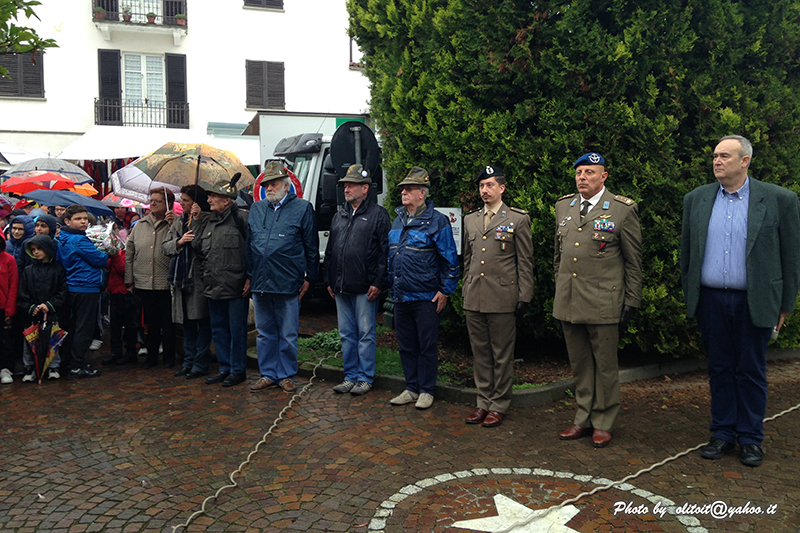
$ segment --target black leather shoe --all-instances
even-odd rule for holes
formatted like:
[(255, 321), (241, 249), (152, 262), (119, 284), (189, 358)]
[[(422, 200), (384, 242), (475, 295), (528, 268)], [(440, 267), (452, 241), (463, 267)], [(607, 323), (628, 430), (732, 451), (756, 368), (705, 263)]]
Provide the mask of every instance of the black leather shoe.
[(240, 384), (246, 380), (246, 374), (244, 373), (239, 374), (231, 373), (225, 379), (222, 384), (223, 387), (229, 387)]
[(177, 370), (172, 374), (176, 377), (184, 376), (188, 375), (191, 371), (190, 369), (181, 368)]
[(223, 382), (229, 375), (229, 373), (224, 373), (220, 372), (220, 373), (214, 375), (207, 378), (205, 381), (206, 384), (214, 384)]
[(764, 453), (761, 447), (756, 444), (745, 444), (740, 446), (741, 450), (740, 462), (746, 466), (757, 467), (763, 463), (764, 457)]
[(726, 454), (734, 450), (735, 445), (716, 437), (712, 437), (707, 445), (701, 448), (701, 457), (708, 459), (715, 460), (722, 458)]
[(194, 379), (207, 375), (207, 372), (203, 372), (191, 371), (186, 373), (185, 378), (188, 379)]

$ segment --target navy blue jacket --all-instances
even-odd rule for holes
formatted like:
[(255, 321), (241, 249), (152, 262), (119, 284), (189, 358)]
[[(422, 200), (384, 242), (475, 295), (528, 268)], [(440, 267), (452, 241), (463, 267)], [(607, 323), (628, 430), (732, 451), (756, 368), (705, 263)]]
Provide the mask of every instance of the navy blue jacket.
[(319, 240), (313, 208), (310, 203), (289, 192), (282, 206), (275, 211), (267, 200), (255, 202), (251, 207), (248, 223), (246, 257), (247, 261), (247, 271), (251, 281), (251, 292), (256, 293), (283, 294), (298, 294), (305, 280), (313, 282), (317, 279), (319, 267)]
[(448, 296), (453, 294), (456, 290), (460, 274), (460, 270), (456, 247), (451, 227), (448, 218), (435, 210), (433, 202), (426, 199), (426, 209), (418, 216), (408, 220), (405, 208), (401, 206), (395, 210), (398, 215), (394, 221), (389, 236), (389, 275), (393, 300), (398, 302), (432, 300), (438, 291)]

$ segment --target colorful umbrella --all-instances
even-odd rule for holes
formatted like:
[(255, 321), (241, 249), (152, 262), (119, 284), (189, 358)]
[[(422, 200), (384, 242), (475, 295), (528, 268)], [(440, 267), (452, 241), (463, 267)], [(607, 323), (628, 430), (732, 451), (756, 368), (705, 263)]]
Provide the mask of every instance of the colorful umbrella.
[(0, 208), (5, 208), (9, 211), (13, 210), (13, 206), (16, 202), (16, 200), (4, 195), (0, 195)]
[(67, 161), (54, 158), (36, 158), (11, 166), (2, 177), (10, 178), (20, 172), (31, 171), (45, 171), (54, 173), (71, 179), (76, 183), (85, 183), (95, 181), (83, 169)]
[(37, 190), (21, 195), (24, 197), (37, 202), (42, 205), (53, 206), (61, 206), (65, 207), (74, 204), (79, 204), (85, 206), (87, 210), (97, 216), (111, 216), (113, 213), (111, 209), (98, 200), (70, 191)]
[(25, 171), (20, 172), (4, 181), (0, 186), (0, 190), (7, 193), (22, 194), (34, 190), (44, 189), (57, 190), (67, 190), (75, 187), (76, 183), (70, 179), (54, 173), (45, 171)]
[(149, 193), (151, 189), (166, 187), (171, 190), (176, 194), (179, 194), (181, 186), (177, 185), (167, 184), (157, 181), (152, 180), (149, 176), (136, 167), (132, 163), (111, 174), (110, 180), (113, 190), (116, 195), (134, 200), (143, 203), (149, 203)]
[(24, 336), (27, 341), (34, 356), (35, 368), (40, 385), (45, 372), (51, 363), (58, 350), (59, 346), (64, 342), (67, 332), (61, 329), (58, 324), (48, 320), (46, 312), (40, 324), (34, 324), (22, 331)]
[(67, 189), (72, 191), (84, 196), (91, 197), (99, 193), (91, 184), (85, 183), (87, 184), (77, 184), (71, 189)]
[(134, 161), (131, 165), (137, 168), (154, 180), (159, 182), (181, 186), (193, 184), (203, 184), (212, 185), (221, 180), (230, 180), (237, 172), (242, 174), (237, 186), (242, 189), (252, 186), (255, 180), (252, 175), (235, 154), (203, 144), (168, 143), (153, 152)]

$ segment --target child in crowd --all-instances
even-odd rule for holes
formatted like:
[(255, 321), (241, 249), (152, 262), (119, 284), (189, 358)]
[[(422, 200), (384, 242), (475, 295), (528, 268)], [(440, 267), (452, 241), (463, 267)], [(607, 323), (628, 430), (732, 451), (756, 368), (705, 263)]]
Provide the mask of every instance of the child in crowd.
[(58, 236), (58, 221), (54, 216), (47, 214), (42, 214), (35, 219), (34, 232), (35, 235), (47, 235), (56, 240)]
[(18, 271), (18, 275), (21, 275), (23, 269), (30, 263), (30, 259), (25, 253), (25, 244), (34, 234), (34, 230), (35, 224), (33, 219), (27, 215), (18, 215), (11, 221), (6, 246), (6, 252), (13, 256), (17, 263)]
[(16, 303), (18, 288), (18, 272), (16, 262), (12, 256), (6, 252), (6, 239), (4, 234), (0, 233), (0, 307), (2, 314), (2, 324), (0, 324), (0, 383), (9, 384), (13, 382), (14, 359), (8, 343), (12, 320), (16, 312)]
[(69, 328), (71, 340), (69, 379), (73, 379), (98, 376), (99, 372), (86, 363), (85, 358), (97, 326), (100, 290), (104, 283), (105, 269), (109, 263), (108, 255), (98, 250), (85, 234), (89, 224), (89, 215), (85, 207), (74, 203), (67, 208), (64, 215), (65, 225), (60, 231), (58, 256), (67, 273), (67, 285), (69, 293), (72, 316)]
[[(55, 242), (49, 235), (36, 235), (26, 243), (26, 253), (32, 258), (32, 262), (24, 269), (20, 282), (17, 303), (19, 316), (27, 317), (25, 327), (41, 322), (46, 314), (50, 320), (57, 318), (60, 325), (67, 323), (63, 316), (68, 295), (65, 267), (55, 261), (57, 248)], [(22, 382), (32, 382), (38, 379), (35, 367), (34, 355), (29, 344), (25, 343), (23, 351), (23, 363), (26, 369)], [(57, 351), (48, 368), (48, 380), (60, 379), (60, 356)], [(46, 357), (46, 353), (39, 356)]]
[[(138, 322), (141, 313), (137, 297), (127, 291), (124, 279), (125, 269), (125, 251), (123, 250), (110, 257), (109, 281), (107, 289), (110, 299), (110, 327), (111, 349), (110, 357), (103, 360), (103, 364), (123, 365), (137, 362), (137, 344)], [(125, 352), (123, 356), (123, 346)]]

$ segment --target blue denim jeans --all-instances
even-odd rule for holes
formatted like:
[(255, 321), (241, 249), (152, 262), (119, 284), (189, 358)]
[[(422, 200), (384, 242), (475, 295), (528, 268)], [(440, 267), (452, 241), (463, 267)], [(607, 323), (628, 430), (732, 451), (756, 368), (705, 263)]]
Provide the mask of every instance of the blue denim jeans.
[(257, 335), (257, 350), (259, 369), (262, 376), (276, 383), (286, 378), (293, 378), (297, 372), (297, 343), (299, 327), (299, 316), (300, 304), (298, 295), (291, 295), (260, 293), (253, 293), (253, 297)]
[(183, 327), (184, 352), (183, 367), (185, 370), (203, 373), (208, 372), (211, 357), (210, 346), (212, 338), (212, 331), (210, 317), (194, 320), (184, 318)]
[(345, 379), (354, 382), (363, 381), (371, 384), (374, 380), (376, 349), (376, 322), (379, 298), (369, 302), (367, 294), (336, 294), (335, 302), (337, 310), (338, 326), (342, 344), (344, 373)]
[(215, 347), (220, 373), (244, 374), (246, 370), (247, 354), (247, 322), (249, 307), (249, 298), (237, 298), (226, 300), (209, 300), (209, 306), (212, 335)]
[(406, 389), (412, 392), (434, 394), (438, 373), (438, 349), (437, 345), (441, 315), (436, 312), (436, 304), (430, 301), (396, 302), (394, 306), (395, 322), (395, 327), (402, 366), (406, 383)]

